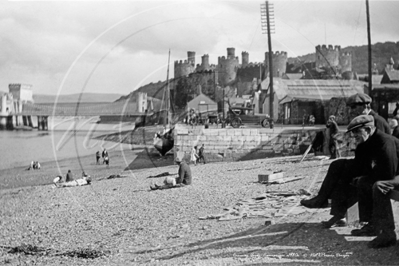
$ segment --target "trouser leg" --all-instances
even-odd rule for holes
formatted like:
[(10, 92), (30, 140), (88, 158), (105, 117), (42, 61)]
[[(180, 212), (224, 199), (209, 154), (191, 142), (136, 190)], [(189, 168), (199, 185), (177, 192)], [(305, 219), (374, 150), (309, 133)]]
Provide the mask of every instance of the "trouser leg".
[(347, 176), (350, 171), (351, 165), (353, 164), (352, 160), (344, 159), (340, 159), (331, 163), (329, 167), (328, 171), (319, 191), (318, 196), (321, 200), (326, 201), (331, 195), (337, 185), (339, 180), (345, 176)]
[(360, 222), (372, 222), (373, 204), (373, 191), (372, 189), (374, 182), (370, 177), (364, 176), (359, 179), (357, 183), (358, 198), (358, 202), (359, 218)]
[(372, 219), (373, 223), (378, 231), (382, 230), (385, 231), (392, 231), (395, 229), (393, 213), (390, 199), (388, 194), (384, 194), (378, 189), (375, 183), (372, 188), (373, 202), (373, 212)]
[(344, 217), (346, 213), (348, 208), (355, 204), (357, 201), (357, 188), (350, 184), (352, 179), (350, 178), (346, 178), (348, 179), (341, 179), (337, 184), (334, 190), (331, 195), (332, 202), (331, 203), (331, 210), (330, 214), (334, 216)]

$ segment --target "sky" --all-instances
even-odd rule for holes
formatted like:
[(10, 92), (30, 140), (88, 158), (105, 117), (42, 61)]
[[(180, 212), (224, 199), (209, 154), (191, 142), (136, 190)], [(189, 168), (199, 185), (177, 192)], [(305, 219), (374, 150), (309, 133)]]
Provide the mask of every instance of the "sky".
[[(113, 93), (127, 94), (146, 84), (167, 80), (168, 54), (170, 49), (169, 77), (173, 78), (173, 69), (174, 61), (187, 59), (187, 51), (194, 51), (196, 55), (196, 63), (201, 63), (201, 57), (208, 53), (210, 64), (217, 64), (218, 57), (227, 55), (227, 48), (234, 47), (241, 64), (241, 54), (244, 50), (249, 53), (249, 62), (263, 62), (268, 46), (267, 34), (262, 34), (260, 8), (266, 2), (250, 0), (228, 1), (213, 0), (173, 1), (138, 1), (134, 0), (116, 1), (0, 1), (0, 91), (8, 91), (8, 84), (13, 83), (31, 84), (34, 94)], [(314, 52), (317, 45), (340, 45), (341, 47), (367, 45), (366, 0), (344, 1), (330, 1), (326, 0), (308, 1), (278, 1), (268, 2), (274, 6), (274, 33), (271, 38), (273, 51), (286, 51), (289, 57), (295, 57)], [(370, 0), (371, 42), (399, 41), (398, 21), (399, 1), (386, 1)]]

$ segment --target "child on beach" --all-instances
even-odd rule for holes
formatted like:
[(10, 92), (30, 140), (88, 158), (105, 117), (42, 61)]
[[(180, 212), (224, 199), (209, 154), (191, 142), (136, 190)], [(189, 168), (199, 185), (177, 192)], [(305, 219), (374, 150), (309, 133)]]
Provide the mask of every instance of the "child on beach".
[(190, 162), (191, 162), (195, 165), (196, 165), (198, 158), (199, 158), (197, 150), (197, 146), (194, 146), (192, 149), (190, 158)]

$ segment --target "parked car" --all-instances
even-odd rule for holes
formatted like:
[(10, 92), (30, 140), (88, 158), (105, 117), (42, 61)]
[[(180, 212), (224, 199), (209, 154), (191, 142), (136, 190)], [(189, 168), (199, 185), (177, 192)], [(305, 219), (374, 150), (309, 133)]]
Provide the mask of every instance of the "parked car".
[(235, 107), (231, 106), (229, 109), (226, 121), (226, 123), (231, 125), (232, 127), (237, 128), (241, 126), (243, 124), (259, 124), (263, 127), (269, 127), (271, 122), (271, 118), (266, 114), (254, 114), (254, 110), (252, 108), (244, 107)]

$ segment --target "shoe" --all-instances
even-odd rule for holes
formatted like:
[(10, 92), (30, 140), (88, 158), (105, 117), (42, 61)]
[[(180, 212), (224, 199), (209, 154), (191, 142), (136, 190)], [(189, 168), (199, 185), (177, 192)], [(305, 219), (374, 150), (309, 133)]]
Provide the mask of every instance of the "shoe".
[(347, 225), (346, 219), (340, 216), (333, 216), (330, 220), (326, 221), (322, 221), (321, 223), (323, 228), (327, 228), (326, 229), (334, 227), (343, 227)]
[(318, 198), (317, 196), (311, 199), (304, 199), (300, 201), (301, 205), (302, 205), (308, 208), (324, 208), (328, 207), (328, 202), (327, 200), (323, 201)]
[(393, 246), (396, 244), (396, 233), (393, 231), (388, 232), (386, 231), (382, 231), (382, 233), (378, 235), (375, 239), (369, 242), (367, 246), (370, 248), (382, 248), (386, 247)]
[(377, 236), (376, 230), (372, 224), (367, 224), (360, 229), (356, 229), (351, 231), (351, 235), (354, 236)]

